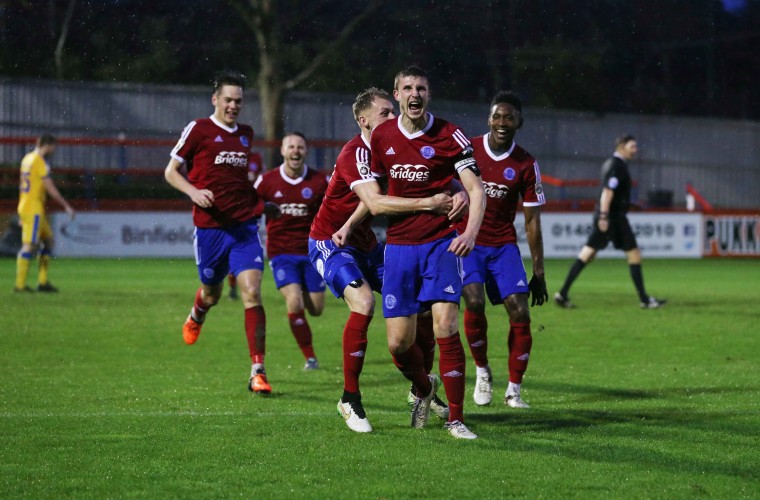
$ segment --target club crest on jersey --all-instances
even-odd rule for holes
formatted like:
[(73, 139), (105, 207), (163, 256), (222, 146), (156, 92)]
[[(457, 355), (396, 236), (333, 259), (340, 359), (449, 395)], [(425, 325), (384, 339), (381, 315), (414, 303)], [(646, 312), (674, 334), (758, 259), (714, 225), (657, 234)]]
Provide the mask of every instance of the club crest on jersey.
[(435, 149), (429, 146), (424, 146), (420, 149), (420, 153), (424, 158), (428, 159), (432, 158), (435, 154)]
[(427, 167), (423, 165), (399, 164), (394, 164), (390, 170), (390, 177), (393, 179), (401, 179), (409, 181), (422, 182), (428, 181), (430, 177), (430, 173)]
[(306, 187), (302, 189), (301, 193), (303, 198), (308, 199), (309, 199), (313, 196), (313, 192), (311, 188), (307, 187)]
[(240, 136), (240, 141), (243, 146), (247, 148), (248, 146), (249, 148), (249, 142), (246, 136)]
[(516, 173), (514, 169), (510, 167), (508, 167), (504, 170), (503, 174), (504, 178), (508, 180), (513, 180), (515, 177)]

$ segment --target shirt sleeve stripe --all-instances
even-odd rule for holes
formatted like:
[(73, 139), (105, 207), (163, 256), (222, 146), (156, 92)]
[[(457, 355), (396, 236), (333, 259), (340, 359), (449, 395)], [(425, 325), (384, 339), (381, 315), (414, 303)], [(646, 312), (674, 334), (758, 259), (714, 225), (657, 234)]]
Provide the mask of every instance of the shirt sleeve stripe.
[(462, 149), (466, 149), (470, 144), (470, 142), (468, 138), (458, 129), (457, 129), (452, 136), (460, 146)]
[(171, 152), (171, 156), (184, 164), (184, 159), (179, 156), (178, 152), (184, 145), (191, 131), (194, 127), (196, 125), (196, 121), (192, 121), (184, 129), (178, 142), (172, 150)]

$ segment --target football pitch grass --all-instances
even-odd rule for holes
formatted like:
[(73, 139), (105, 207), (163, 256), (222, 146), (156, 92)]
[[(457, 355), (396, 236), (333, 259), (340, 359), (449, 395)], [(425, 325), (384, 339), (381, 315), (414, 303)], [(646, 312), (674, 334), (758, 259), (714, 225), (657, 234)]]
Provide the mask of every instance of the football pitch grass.
[[(265, 273), (264, 296), (268, 324), (267, 369), (274, 392), (269, 398), (251, 395), (246, 388), (250, 368), (240, 303), (226, 299), (210, 313), (197, 345), (185, 346), (180, 333), (198, 282), (191, 259), (155, 260), (55, 259), (50, 278), (62, 291), (57, 294), (13, 294), (14, 259), (0, 259), (0, 368), (0, 497), (301, 498), (482, 498), (505, 497), (546, 498), (760, 498), (760, 264), (754, 260), (646, 260), (643, 267), (647, 290), (670, 301), (662, 310), (640, 310), (623, 257), (597, 261), (583, 272), (570, 294), (578, 309), (561, 310), (552, 303), (532, 309), (534, 346), (522, 393), (530, 410), (509, 409), (502, 403), (507, 381), (506, 315), (502, 307), (488, 308), (490, 363), (494, 371), (494, 402), (486, 408), (472, 403), (475, 369), (468, 351), (465, 415), (468, 426), (481, 437), (474, 441), (454, 440), (433, 415), (426, 430), (411, 429), (406, 400), (409, 385), (390, 360), (380, 311), (371, 327), (362, 383), (364, 405), (375, 432), (364, 436), (349, 431), (335, 409), (342, 390), (340, 341), (348, 309), (330, 295), (322, 318), (310, 318), (321, 369), (308, 372), (288, 327), (283, 301), (275, 290), (269, 270)], [(558, 289), (570, 264), (566, 259), (546, 261), (550, 295)]]

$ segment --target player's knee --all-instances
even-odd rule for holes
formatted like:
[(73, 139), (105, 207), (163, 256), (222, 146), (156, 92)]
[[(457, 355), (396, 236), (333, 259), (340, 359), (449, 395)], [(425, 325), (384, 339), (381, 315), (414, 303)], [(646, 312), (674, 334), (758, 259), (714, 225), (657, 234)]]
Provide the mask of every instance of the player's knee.
[(467, 311), (474, 313), (483, 314), (485, 311), (485, 297), (465, 297), (465, 306)]
[(238, 287), (242, 298), (244, 302), (253, 304), (254, 305), (260, 305), (262, 302), (261, 292), (259, 287), (254, 286), (250, 285), (246, 286), (242, 286), (238, 281)]
[(509, 317), (511, 322), (520, 323), (526, 323), (530, 322), (530, 317), (529, 310), (526, 305), (525, 308), (521, 305), (516, 308), (509, 311)]
[(345, 300), (347, 302), (351, 311), (359, 313), (368, 316), (372, 315), (374, 311), (375, 301), (373, 292), (367, 293), (358, 293)]
[(435, 318), (434, 322), (434, 326), (436, 337), (448, 337), (459, 331), (458, 324), (458, 318), (456, 317), (452, 318), (445, 315), (439, 318)]
[(399, 337), (388, 338), (388, 346), (391, 354), (396, 355), (404, 353), (410, 349), (412, 342), (407, 339)]
[(211, 293), (204, 293), (202, 297), (202, 301), (205, 306), (208, 307), (212, 307), (216, 305), (219, 301), (219, 296), (215, 294)]
[(312, 317), (317, 317), (321, 316), (324, 310), (324, 304), (311, 304), (309, 305), (308, 305), (307, 309), (309, 313)]

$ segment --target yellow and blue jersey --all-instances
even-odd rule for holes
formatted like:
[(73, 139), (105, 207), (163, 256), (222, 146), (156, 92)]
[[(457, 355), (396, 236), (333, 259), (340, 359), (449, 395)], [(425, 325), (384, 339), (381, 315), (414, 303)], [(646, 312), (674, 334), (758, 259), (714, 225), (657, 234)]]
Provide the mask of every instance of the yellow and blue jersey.
[(47, 193), (43, 181), (50, 176), (50, 168), (41, 155), (35, 151), (29, 153), (23, 158), (20, 169), (19, 201), (18, 208), (18, 214), (21, 216), (28, 216), (38, 214), (44, 214)]

